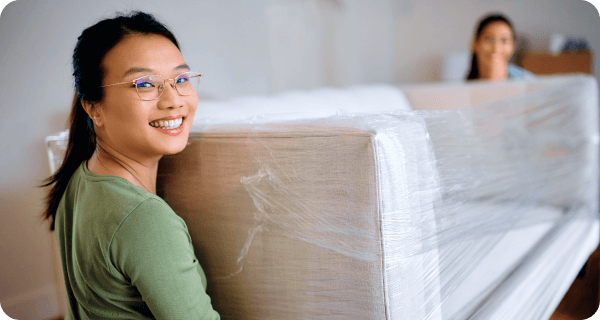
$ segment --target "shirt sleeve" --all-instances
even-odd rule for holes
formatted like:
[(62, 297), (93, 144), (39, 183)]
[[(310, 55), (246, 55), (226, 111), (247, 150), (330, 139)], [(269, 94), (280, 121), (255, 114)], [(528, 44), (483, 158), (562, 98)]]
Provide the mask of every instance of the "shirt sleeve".
[(142, 203), (124, 220), (114, 236), (111, 246), (111, 251), (115, 267), (127, 277), (140, 293), (142, 298), (156, 319), (205, 319), (209, 320), (220, 319), (218, 313), (213, 310), (210, 299), (206, 292), (203, 282), (203, 272), (195, 256), (190, 237), (185, 222), (172, 211), (168, 205), (155, 199), (148, 199)]

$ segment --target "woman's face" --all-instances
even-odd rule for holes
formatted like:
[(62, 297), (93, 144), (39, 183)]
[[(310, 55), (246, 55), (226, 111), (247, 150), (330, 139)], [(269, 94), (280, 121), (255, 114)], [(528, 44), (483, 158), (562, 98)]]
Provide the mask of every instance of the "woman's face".
[(505, 23), (501, 21), (494, 21), (485, 26), (478, 38), (473, 42), (473, 51), (476, 55), (479, 63), (489, 66), (497, 65), (499, 64), (504, 66), (508, 63), (514, 52), (514, 46), (513, 35), (510, 27)]
[[(133, 84), (121, 84), (102, 88), (105, 95), (97, 108), (100, 120), (97, 124), (97, 133), (99, 138), (118, 152), (134, 159), (139, 160), (160, 158), (163, 154), (173, 154), (182, 151), (187, 143), (190, 128), (197, 108), (198, 98), (196, 94), (181, 97), (172, 85), (174, 77), (189, 70), (178, 48), (167, 38), (157, 35), (132, 35), (122, 40), (107, 53), (103, 61), (105, 76), (101, 85), (106, 85), (134, 80), (145, 75), (158, 75), (166, 80), (163, 93), (159, 99), (146, 101), (139, 97)], [(170, 130), (162, 130), (154, 126), (158, 120), (182, 120), (180, 127)]]

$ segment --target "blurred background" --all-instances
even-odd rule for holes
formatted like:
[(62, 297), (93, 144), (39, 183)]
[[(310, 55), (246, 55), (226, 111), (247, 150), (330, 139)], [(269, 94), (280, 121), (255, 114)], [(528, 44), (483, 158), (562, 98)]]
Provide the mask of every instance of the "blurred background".
[[(204, 74), (198, 94), (203, 100), (218, 100), (250, 95), (263, 95), (292, 90), (306, 90), (322, 87), (343, 87), (358, 84), (383, 83), (398, 85), (427, 82), (460, 81), (466, 72), (471, 41), (478, 20), (489, 12), (500, 12), (512, 19), (518, 35), (516, 63), (537, 74), (580, 72), (600, 75), (600, 66), (594, 63), (594, 54), (600, 52), (600, 16), (593, 4), (580, 0), (312, 0), (227, 0), (133, 1), (17, 0), (7, 5), (0, 15), (0, 62), (2, 115), (0, 119), (0, 293), (0, 303), (6, 312), (19, 318), (51, 319), (59, 315), (64, 294), (55, 253), (54, 235), (40, 218), (43, 209), (45, 190), (37, 187), (51, 173), (43, 138), (66, 129), (73, 91), (71, 56), (77, 37), (84, 28), (117, 12), (141, 10), (154, 14), (174, 31), (181, 45), (184, 57), (193, 70)], [(570, 39), (585, 43), (570, 53), (560, 53)], [(203, 117), (201, 106), (196, 117)]]

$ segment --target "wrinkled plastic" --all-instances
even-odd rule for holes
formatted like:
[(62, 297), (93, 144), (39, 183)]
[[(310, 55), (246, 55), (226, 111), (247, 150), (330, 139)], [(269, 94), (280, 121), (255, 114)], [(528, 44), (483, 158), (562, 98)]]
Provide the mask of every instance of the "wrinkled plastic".
[[(354, 89), (297, 93), (275, 97), (252, 98), (252, 102), (221, 103), (215, 121), (201, 104), (188, 147), (179, 154), (162, 159), (158, 179), (159, 193), (186, 222), (201, 264), (208, 277), (208, 289), (214, 308), (226, 319), (548, 319), (599, 240), (598, 213), (598, 87), (593, 77), (578, 76), (535, 79), (532, 83), (428, 85), (361, 89), (362, 98), (386, 91), (390, 93), (362, 111), (358, 105), (324, 111), (322, 104), (359, 103)], [(262, 105), (260, 99), (269, 104), (262, 109), (279, 114), (262, 114), (260, 109), (243, 108)], [(299, 101), (311, 102), (303, 110), (297, 111)]]
[(47, 136), (45, 139), (45, 144), (48, 155), (49, 161), (50, 171), (53, 175), (62, 164), (66, 152), (68, 140), (69, 131), (68, 129), (55, 135)]
[(427, 124), (440, 178), (439, 190), (442, 196), (435, 209), (437, 226), (436, 240), (439, 253), (441, 303), (443, 319), (548, 319), (581, 264), (598, 243), (598, 105), (597, 84), (593, 79), (582, 77), (547, 79), (544, 87), (523, 95), (455, 111), (420, 112)]

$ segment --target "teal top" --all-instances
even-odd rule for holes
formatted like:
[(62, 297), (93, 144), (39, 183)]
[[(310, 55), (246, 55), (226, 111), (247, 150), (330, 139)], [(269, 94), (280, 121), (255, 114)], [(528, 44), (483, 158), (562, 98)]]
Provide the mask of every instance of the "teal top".
[(535, 76), (530, 72), (513, 64), (508, 63), (507, 78), (510, 79), (526, 79), (530, 80), (535, 79)]
[(119, 177), (93, 174), (87, 168), (84, 161), (73, 175), (57, 209), (55, 229), (60, 251), (67, 296), (67, 319), (220, 319), (218, 313), (213, 310), (210, 299), (206, 292), (206, 277), (194, 253), (190, 236), (186, 224), (161, 198), (142, 189)]

